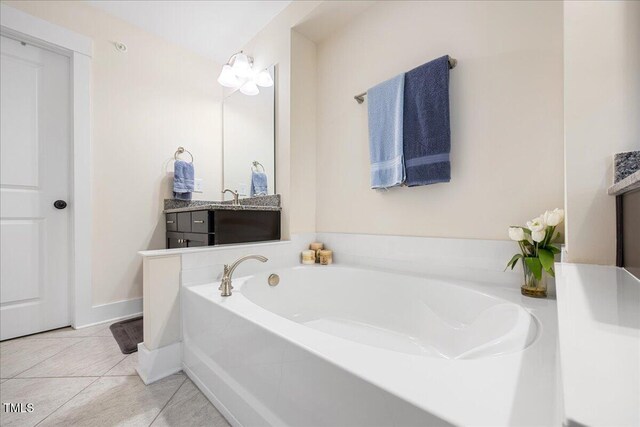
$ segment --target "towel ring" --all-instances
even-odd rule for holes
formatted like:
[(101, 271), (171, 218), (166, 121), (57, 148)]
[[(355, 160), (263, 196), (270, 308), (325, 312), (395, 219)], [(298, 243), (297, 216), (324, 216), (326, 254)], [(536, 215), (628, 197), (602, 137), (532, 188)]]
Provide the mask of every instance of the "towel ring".
[(188, 153), (191, 158), (190, 164), (191, 163), (193, 163), (194, 159), (194, 158), (191, 152), (185, 149), (185, 148), (181, 146), (180, 145), (174, 154), (174, 160), (181, 160), (177, 157), (181, 154), (186, 153), (184, 152)]
[(252, 170), (254, 167), (256, 171), (258, 171), (258, 167), (259, 165), (262, 169), (262, 172), (265, 172), (265, 169), (263, 165), (257, 161), (253, 161), (252, 164), (253, 165)]

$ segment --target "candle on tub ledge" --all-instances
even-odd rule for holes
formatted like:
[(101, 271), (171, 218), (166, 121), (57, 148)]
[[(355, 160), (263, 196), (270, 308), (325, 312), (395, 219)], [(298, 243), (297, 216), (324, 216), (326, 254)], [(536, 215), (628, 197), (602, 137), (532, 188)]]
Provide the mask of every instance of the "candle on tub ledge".
[(320, 264), (323, 265), (327, 265), (332, 264), (332, 253), (334, 253), (330, 250), (320, 250), (319, 253)]
[(315, 262), (318, 263), (320, 262), (319, 253), (320, 250), (324, 249), (324, 244), (320, 242), (315, 242), (310, 244), (309, 249), (314, 251), (315, 253)]
[(315, 260), (316, 256), (315, 257), (316, 252), (313, 250), (303, 250), (301, 253), (302, 260), (302, 264), (315, 264)]

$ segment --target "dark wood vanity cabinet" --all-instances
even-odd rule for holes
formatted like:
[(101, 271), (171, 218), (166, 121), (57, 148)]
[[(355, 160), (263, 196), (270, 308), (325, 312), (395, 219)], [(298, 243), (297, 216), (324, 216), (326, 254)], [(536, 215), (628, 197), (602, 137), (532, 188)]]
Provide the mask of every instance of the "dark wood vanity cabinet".
[(636, 189), (623, 194), (616, 196), (617, 228), (617, 266), (626, 268), (631, 274), (640, 279), (640, 189)]
[(195, 247), (274, 240), (279, 240), (281, 236), (280, 225), (280, 211), (242, 210), (203, 210), (197, 211), (166, 213), (166, 248), (171, 249), (176, 248)]

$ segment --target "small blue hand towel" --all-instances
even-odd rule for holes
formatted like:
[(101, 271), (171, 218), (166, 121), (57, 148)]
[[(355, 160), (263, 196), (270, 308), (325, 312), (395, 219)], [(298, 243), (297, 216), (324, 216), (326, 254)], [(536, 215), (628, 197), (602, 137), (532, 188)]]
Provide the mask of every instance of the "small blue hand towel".
[(251, 197), (258, 196), (267, 195), (268, 189), (268, 179), (266, 173), (258, 171), (252, 171), (251, 182), (250, 195)]
[(401, 74), (373, 87), (367, 91), (368, 105), (369, 139), (371, 174), (371, 188), (376, 189), (393, 187), (401, 185), (405, 179), (405, 173), (403, 153), (403, 102), (405, 75)]
[(417, 186), (450, 181), (450, 163), (449, 159), (450, 147), (449, 85), (449, 69), (448, 56), (443, 56), (420, 66), (406, 73), (404, 89), (404, 118), (403, 133), (404, 155), (406, 171), (406, 182), (408, 186)]
[(194, 187), (194, 168), (193, 164), (180, 160), (176, 160), (174, 163), (174, 176), (173, 191), (175, 199), (187, 200), (191, 200)]

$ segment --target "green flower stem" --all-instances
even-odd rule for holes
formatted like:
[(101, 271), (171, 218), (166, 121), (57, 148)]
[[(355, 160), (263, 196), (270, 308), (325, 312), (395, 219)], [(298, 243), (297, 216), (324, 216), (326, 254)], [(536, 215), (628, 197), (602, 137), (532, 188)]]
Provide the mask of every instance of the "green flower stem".
[(546, 247), (549, 243), (549, 239), (550, 241), (552, 234), (553, 236), (553, 227), (549, 226), (548, 226), (546, 230), (546, 232), (545, 237), (542, 242), (541, 247)]

